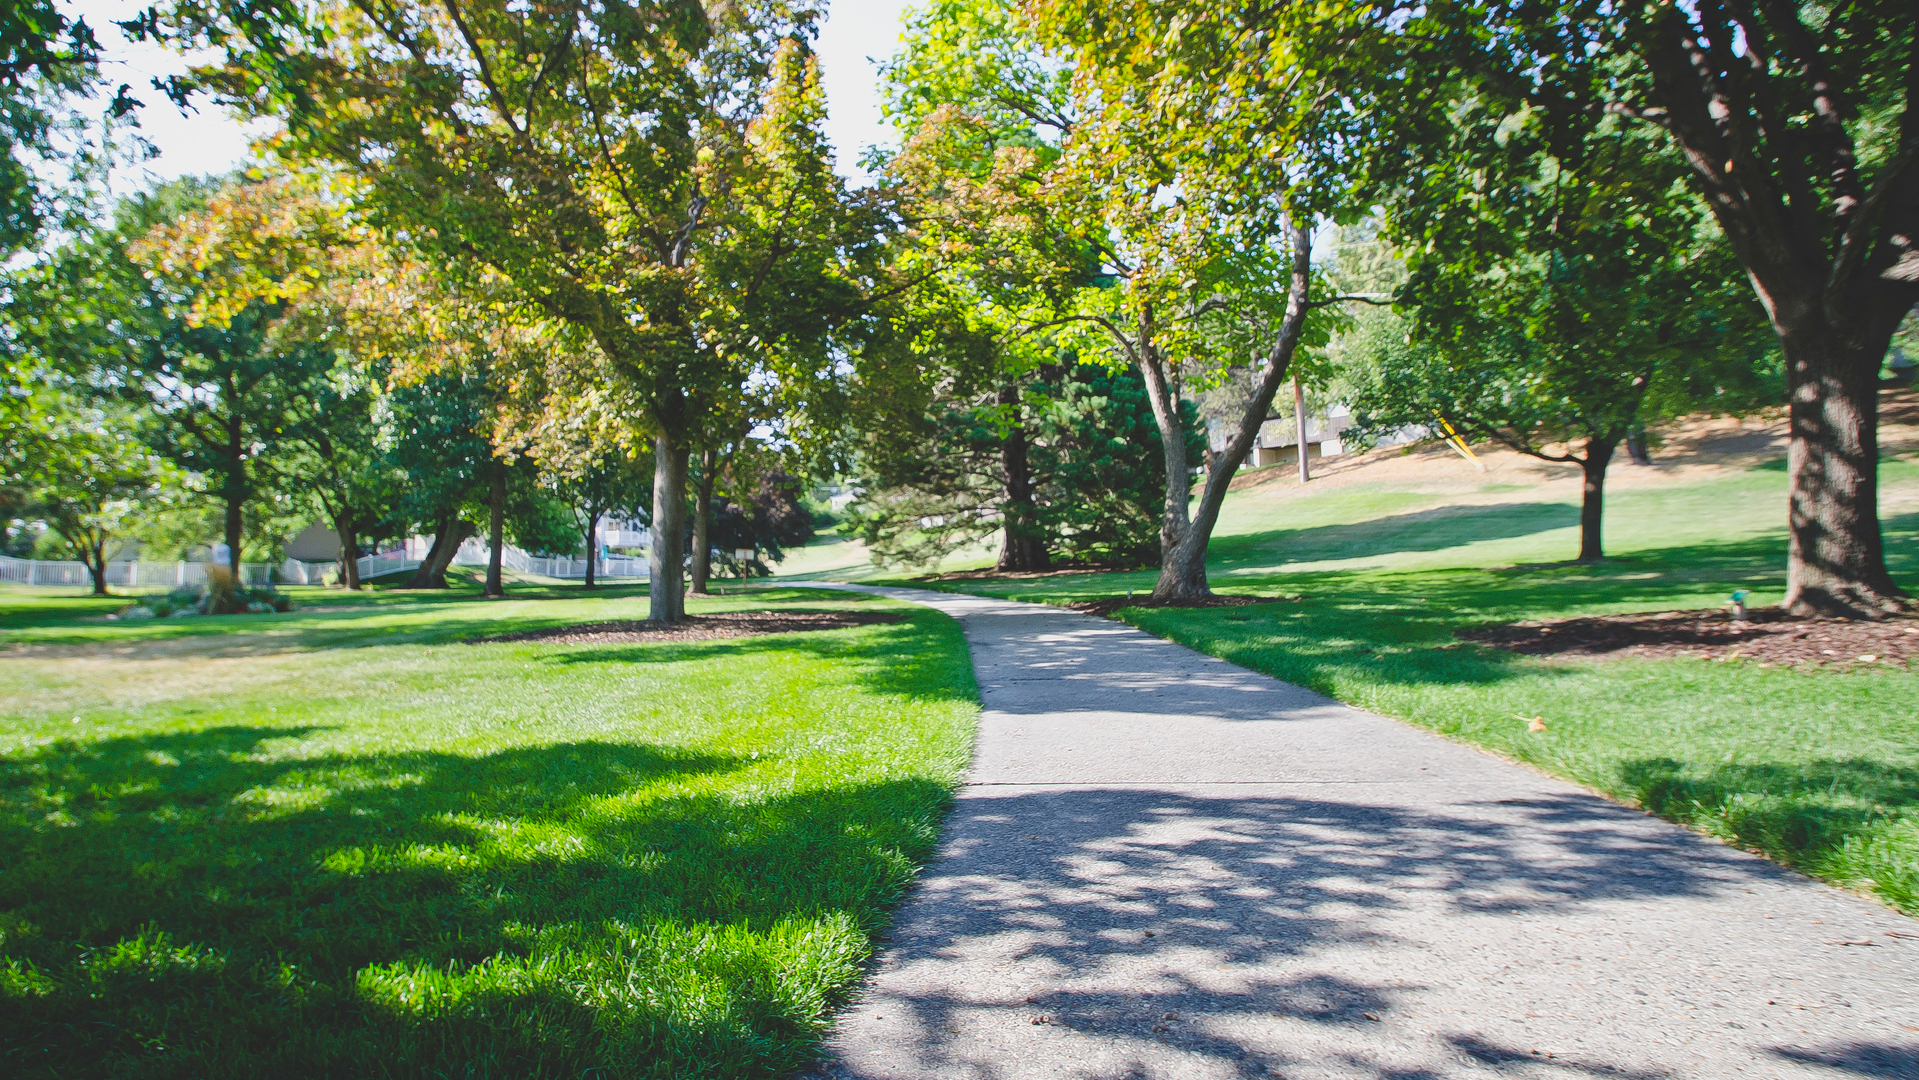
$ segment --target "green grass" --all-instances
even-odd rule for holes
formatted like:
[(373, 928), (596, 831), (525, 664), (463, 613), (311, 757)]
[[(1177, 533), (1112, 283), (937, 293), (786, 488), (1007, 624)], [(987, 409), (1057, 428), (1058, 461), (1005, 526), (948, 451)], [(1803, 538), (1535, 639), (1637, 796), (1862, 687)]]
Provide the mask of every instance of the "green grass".
[[(1809, 670), (1685, 659), (1545, 660), (1458, 642), (1454, 630), (1481, 623), (1614, 612), (1717, 607), (1735, 586), (1754, 589), (1760, 602), (1776, 602), (1784, 589), (1783, 474), (1761, 468), (1707, 482), (1621, 491), (1609, 502), (1608, 545), (1618, 557), (1600, 566), (1547, 565), (1576, 551), (1574, 508), (1543, 497), (1491, 506), (1453, 505), (1423, 493), (1355, 487), (1288, 499), (1236, 495), (1214, 548), (1213, 580), (1219, 591), (1303, 597), (1296, 602), (1213, 609), (1123, 609), (1119, 617), (1159, 636), (1498, 752), (1919, 915), (1919, 678), (1905, 669)], [(932, 587), (1054, 603), (1151, 590), (1152, 571), (1005, 581), (932, 582)], [(1889, 561), (1905, 586), (1919, 594), (1919, 515), (1908, 513), (1886, 521)], [(1919, 462), (1889, 461), (1881, 472), (1889, 497), (1907, 500), (1919, 485)], [(1544, 717), (1545, 732), (1529, 732), (1524, 718)]]
[[(638, 592), (554, 587), (499, 602), (390, 593), (347, 598), (309, 591), (294, 614), (115, 623), (98, 618), (118, 603), (5, 591), (0, 603), (0, 1072), (21, 1077), (393, 1076), (398, 1077), (779, 1076), (813, 1059), (828, 1011), (854, 983), (891, 906), (929, 852), (969, 750), (977, 699), (963, 638), (949, 618), (909, 606), (902, 624), (721, 641), (599, 645), (462, 643), (462, 638), (545, 625), (644, 616)], [(694, 604), (694, 610), (893, 606), (841, 595), (766, 588)]]

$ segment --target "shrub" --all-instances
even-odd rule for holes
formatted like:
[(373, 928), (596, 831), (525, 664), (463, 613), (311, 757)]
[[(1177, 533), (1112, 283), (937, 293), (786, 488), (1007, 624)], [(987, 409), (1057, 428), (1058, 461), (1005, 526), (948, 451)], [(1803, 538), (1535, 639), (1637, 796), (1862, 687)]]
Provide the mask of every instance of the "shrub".
[(241, 589), (237, 577), (229, 567), (208, 563), (205, 572), (206, 589), (202, 607), (203, 613), (217, 615), (237, 613), (245, 611), (245, 601), (240, 598)]
[(147, 598), (117, 614), (122, 619), (141, 619), (159, 617), (182, 617), (201, 614), (226, 614), (237, 613), (260, 614), (292, 611), (291, 599), (270, 586), (251, 587), (234, 584), (229, 571), (222, 567), (209, 567), (207, 591), (203, 591), (190, 587), (176, 588), (163, 596)]

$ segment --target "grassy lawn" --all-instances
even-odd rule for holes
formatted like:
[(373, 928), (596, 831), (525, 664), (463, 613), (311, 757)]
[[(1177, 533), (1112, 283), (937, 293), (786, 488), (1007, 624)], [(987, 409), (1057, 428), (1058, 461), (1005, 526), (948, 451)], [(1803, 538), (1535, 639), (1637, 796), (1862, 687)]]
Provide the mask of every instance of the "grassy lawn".
[[(741, 639), (630, 644), (462, 643), (468, 637), (567, 623), (644, 617), (639, 592), (558, 586), (487, 603), (468, 594), (303, 594), (293, 614), (114, 623), (97, 617), (125, 603), (6, 590), (0, 600), (0, 1072), (17, 1077), (398, 1076), (421, 1077), (776, 1076), (812, 1060), (828, 1010), (854, 982), (890, 909), (931, 847), (971, 741), (977, 694), (959, 629), (945, 616), (904, 605), (905, 623)], [(730, 587), (736, 595), (692, 603), (693, 611), (894, 606), (841, 594)]]
[[(1209, 609), (1123, 609), (1118, 617), (1160, 636), (1515, 758), (1919, 915), (1919, 677), (1878, 664), (1848, 673), (1681, 659), (1546, 660), (1458, 642), (1452, 631), (1479, 623), (1627, 611), (1717, 607), (1736, 586), (1754, 589), (1759, 603), (1777, 602), (1784, 588), (1784, 539), (1773, 512), (1783, 506), (1784, 473), (1763, 468), (1690, 485), (1624, 491), (1609, 502), (1609, 545), (1620, 557), (1600, 566), (1541, 565), (1573, 554), (1576, 508), (1550, 500), (1450, 506), (1419, 492), (1352, 486), (1284, 501), (1236, 496), (1215, 549), (1214, 584), (1222, 592), (1299, 596), (1296, 602)], [(931, 586), (1035, 601), (1064, 602), (1152, 589), (1153, 572), (935, 583)], [(1907, 512), (1886, 521), (1889, 559), (1902, 582), (1919, 594), (1919, 515)], [(1919, 483), (1919, 462), (1889, 461), (1881, 472), (1889, 493), (1908, 502)], [(1544, 717), (1546, 731), (1530, 732), (1525, 718)]]

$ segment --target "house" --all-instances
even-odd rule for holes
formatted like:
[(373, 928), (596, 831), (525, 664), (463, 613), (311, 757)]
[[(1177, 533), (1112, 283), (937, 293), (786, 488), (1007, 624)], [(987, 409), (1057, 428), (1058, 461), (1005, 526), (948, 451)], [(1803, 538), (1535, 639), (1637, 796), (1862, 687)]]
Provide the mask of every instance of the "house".
[(286, 543), (285, 557), (304, 562), (325, 562), (338, 560), (340, 551), (339, 537), (331, 525), (323, 521), (315, 521), (304, 528)]
[[(1290, 417), (1270, 416), (1262, 425), (1244, 464), (1254, 468), (1298, 462), (1298, 439), (1296, 422)], [(1323, 415), (1307, 414), (1306, 453), (1308, 459), (1340, 455), (1346, 451), (1340, 434), (1350, 426), (1350, 411), (1340, 403), (1328, 405)], [(1233, 433), (1223, 421), (1208, 419), (1209, 441), (1214, 453), (1224, 453)]]

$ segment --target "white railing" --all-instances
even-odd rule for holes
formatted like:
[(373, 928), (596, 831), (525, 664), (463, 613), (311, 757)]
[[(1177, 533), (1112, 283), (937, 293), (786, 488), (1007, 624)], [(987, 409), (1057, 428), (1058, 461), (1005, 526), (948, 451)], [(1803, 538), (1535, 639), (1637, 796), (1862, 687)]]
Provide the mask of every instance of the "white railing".
[[(128, 560), (107, 563), (107, 585), (122, 588), (176, 588), (204, 584), (207, 563), (178, 561)], [(0, 584), (90, 588), (93, 580), (84, 562), (68, 560), (29, 560), (0, 556)], [(320, 585), (339, 572), (338, 562), (306, 562), (289, 558), (277, 566), (264, 563), (242, 563), (242, 581), (249, 585), (266, 585), (276, 580), (284, 584)], [(502, 565), (516, 572), (577, 581), (587, 576), (585, 558), (535, 556), (508, 544), (502, 552)], [(403, 549), (359, 558), (357, 562), (360, 580), (411, 571), (424, 562)], [(599, 559), (595, 578), (646, 577), (649, 569), (645, 558), (613, 555)], [(457, 552), (452, 564), (471, 567), (487, 565), (489, 548), (470, 541)]]
[[(110, 586), (126, 588), (173, 588), (204, 583), (207, 564), (198, 562), (143, 560), (108, 562), (106, 569), (106, 583)], [(84, 563), (70, 560), (27, 560), (0, 556), (0, 583), (43, 586), (67, 586), (90, 587), (93, 579)], [(249, 585), (266, 585), (272, 580), (273, 567), (264, 563), (242, 563), (241, 568), (242, 581)]]
[[(535, 556), (509, 544), (503, 547), (501, 565), (516, 572), (569, 580), (585, 579), (588, 561), (583, 557), (558, 556), (548, 557)], [(646, 577), (648, 572), (646, 559), (628, 556), (606, 556), (598, 560), (595, 569), (595, 578), (630, 577)], [(491, 549), (481, 541), (469, 539), (455, 554), (452, 565), (467, 566), (487, 566)]]
[(359, 579), (364, 582), (376, 577), (412, 570), (421, 565), (422, 559), (410, 556), (405, 549), (398, 549), (393, 551), (360, 557), (356, 560)]

